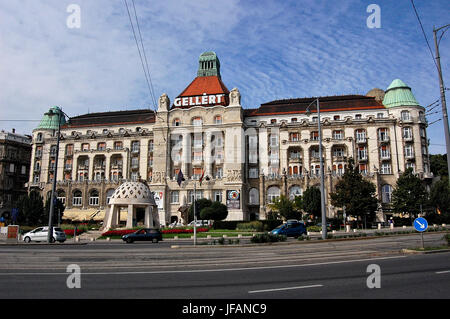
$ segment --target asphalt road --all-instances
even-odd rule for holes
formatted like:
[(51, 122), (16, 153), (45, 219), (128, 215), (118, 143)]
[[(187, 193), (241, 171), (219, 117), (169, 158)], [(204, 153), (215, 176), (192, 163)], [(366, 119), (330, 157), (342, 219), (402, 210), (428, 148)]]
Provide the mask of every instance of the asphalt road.
[[(450, 298), (450, 253), (441, 253), (422, 255), (406, 255), (400, 252), (401, 248), (420, 246), (420, 236), (402, 236), (369, 240), (314, 243), (299, 243), (295, 242), (266, 246), (236, 247), (194, 247), (182, 246), (178, 249), (171, 249), (169, 245), (140, 243), (129, 245), (120, 242), (96, 243), (80, 246), (61, 245), (9, 246), (0, 247), (0, 298), (123, 298), (228, 299), (343, 298)], [(372, 272), (368, 272), (366, 267), (373, 264), (380, 266), (380, 288), (368, 288), (367, 281)], [(80, 267), (80, 288), (68, 288), (67, 281), (76, 282), (67, 271), (67, 265), (75, 264)], [(425, 234), (426, 246), (434, 246), (442, 243), (442, 234)]]

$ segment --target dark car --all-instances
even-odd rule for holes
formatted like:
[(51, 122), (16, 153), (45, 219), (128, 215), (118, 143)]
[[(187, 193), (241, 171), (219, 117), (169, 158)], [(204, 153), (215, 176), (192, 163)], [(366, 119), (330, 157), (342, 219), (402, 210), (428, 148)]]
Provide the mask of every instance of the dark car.
[(273, 234), (278, 235), (284, 235), (288, 237), (292, 237), (296, 238), (303, 235), (304, 233), (306, 236), (307, 232), (306, 228), (303, 222), (295, 221), (288, 220), (288, 222), (284, 224), (279, 226), (270, 232)]
[(133, 233), (127, 234), (122, 236), (122, 238), (125, 242), (129, 243), (133, 243), (135, 241), (151, 241), (154, 243), (156, 243), (163, 240), (161, 231), (157, 229), (145, 228), (147, 229), (141, 229)]

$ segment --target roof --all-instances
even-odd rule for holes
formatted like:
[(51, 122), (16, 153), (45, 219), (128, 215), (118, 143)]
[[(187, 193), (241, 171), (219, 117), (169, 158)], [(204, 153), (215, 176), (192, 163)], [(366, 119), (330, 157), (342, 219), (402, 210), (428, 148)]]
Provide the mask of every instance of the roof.
[[(384, 105), (373, 97), (370, 97), (362, 95), (345, 95), (341, 96), (334, 96), (318, 97), (320, 110), (322, 112), (348, 111), (378, 109), (385, 109)], [(316, 96), (309, 98), (302, 98), (279, 100), (274, 101), (263, 104), (257, 109), (246, 111), (244, 114), (245, 117), (270, 115), (293, 114), (306, 113), (306, 108), (316, 100)], [(315, 104), (310, 107), (311, 112), (314, 113), (316, 112)]]
[(387, 89), (383, 102), (386, 107), (405, 106), (419, 106), (419, 104), (412, 93), (411, 88), (407, 86), (404, 82), (399, 79), (395, 79), (390, 85)]
[(60, 126), (66, 124), (66, 120), (64, 115), (61, 110), (58, 106), (52, 106), (47, 113), (44, 113), (44, 116), (41, 121), (37, 129), (45, 129), (58, 130), (58, 118), (60, 122)]
[(148, 186), (144, 183), (136, 181), (137, 182), (126, 182), (122, 184), (116, 189), (111, 197), (108, 205), (117, 205), (140, 204), (156, 206), (155, 200), (153, 195)]
[[(208, 95), (225, 94), (225, 99), (222, 99), (221, 105), (228, 105), (228, 99), (229, 91), (225, 85), (222, 81), (219, 76), (201, 76), (195, 78), (184, 90), (177, 98), (186, 97), (202, 96), (205, 92), (207, 96)], [(177, 106), (173, 105), (172, 108), (189, 108), (185, 106)], [(204, 106), (210, 106), (208, 105), (201, 105)]]
[(64, 127), (69, 128), (73, 127), (96, 126), (114, 125), (131, 124), (155, 123), (155, 115), (154, 111), (147, 109), (139, 109), (141, 110), (117, 111), (112, 112), (90, 113), (70, 118), (69, 123)]

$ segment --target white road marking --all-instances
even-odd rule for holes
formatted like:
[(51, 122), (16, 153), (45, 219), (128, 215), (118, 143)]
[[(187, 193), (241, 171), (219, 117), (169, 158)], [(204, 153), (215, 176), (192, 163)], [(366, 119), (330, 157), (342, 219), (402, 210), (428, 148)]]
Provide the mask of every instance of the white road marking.
[(323, 287), (323, 285), (319, 285), (321, 284), (317, 285), (302, 286), (294, 287), (279, 288), (260, 290), (250, 291), (248, 292), (249, 294), (256, 293), (272, 292), (277, 291), (291, 290), (298, 289), (315, 288), (319, 287)]
[(450, 270), (445, 271), (436, 272), (434, 273), (439, 274), (450, 273)]
[[(374, 258), (362, 259), (350, 260), (316, 263), (296, 265), (263, 266), (258, 267), (236, 268), (214, 269), (185, 270), (178, 270), (156, 271), (150, 271), (108, 272), (85, 272), (84, 273), (82, 269), (82, 275), (127, 275), (158, 274), (190, 273), (216, 272), (233, 271), (263, 270), (267, 269), (296, 268), (312, 266), (328, 265), (337, 264), (360, 262), (378, 260), (396, 259), (409, 257), (407, 256), (394, 256), (392, 257), (386, 257)], [(67, 275), (67, 272), (61, 273), (48, 273), (0, 273), (0, 276), (35, 275)]]

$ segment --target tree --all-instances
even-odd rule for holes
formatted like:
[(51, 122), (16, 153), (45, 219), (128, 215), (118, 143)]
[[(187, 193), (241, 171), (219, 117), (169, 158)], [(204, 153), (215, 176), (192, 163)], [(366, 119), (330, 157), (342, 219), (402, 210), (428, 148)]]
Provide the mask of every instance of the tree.
[(17, 223), (20, 225), (35, 226), (43, 224), (45, 222), (45, 218), (43, 201), (43, 197), (38, 194), (39, 193), (34, 192), (30, 192), (30, 194), (26, 195), (20, 203), (18, 209), (19, 207), (19, 213), (17, 217)]
[(412, 170), (413, 169), (409, 168), (401, 175), (397, 181), (396, 186), (392, 194), (392, 203), (394, 211), (398, 213), (407, 213), (411, 216), (409, 217), (416, 216), (420, 213), (424, 206), (427, 202), (427, 193), (422, 181), (418, 177), (414, 175)]
[(431, 189), (430, 193), (429, 202), (429, 206), (433, 208), (433, 212), (426, 216), (428, 220), (429, 218), (429, 222), (438, 223), (446, 223), (450, 221), (450, 188), (449, 183), (447, 177), (442, 177), (442, 179), (434, 184)]
[[(54, 211), (52, 217), (52, 224), (57, 226), (58, 222), (58, 218), (62, 219), (63, 213), (65, 209), (65, 207), (62, 202), (58, 199), (57, 198), (54, 207)], [(50, 199), (49, 197), (46, 201), (44, 208), (45, 218), (48, 223), (50, 211)]]
[(448, 176), (447, 154), (442, 155), (440, 154), (435, 154), (430, 156), (430, 169), (432, 173), (436, 176)]
[[(196, 211), (197, 215), (199, 215), (202, 209), (208, 207), (209, 207), (212, 205), (212, 201), (208, 199), (204, 198), (202, 198), (196, 200), (197, 204)], [(190, 205), (189, 210), (189, 222), (194, 220), (194, 202)], [(198, 208), (198, 212), (197, 210)]]
[(370, 221), (374, 219), (376, 210), (378, 205), (378, 200), (376, 194), (376, 187), (372, 182), (365, 180), (359, 171), (358, 168), (353, 165), (353, 161), (351, 158), (348, 163), (348, 167), (340, 180), (336, 184), (335, 192), (330, 194), (331, 200), (331, 205), (342, 208), (345, 206), (346, 210), (346, 214), (356, 217), (361, 217), (366, 221), (367, 216)]
[(275, 198), (274, 200), (269, 206), (272, 210), (278, 213), (279, 217), (281, 217), (286, 220), (291, 219), (301, 219), (301, 213), (297, 208), (295, 205), (295, 202), (290, 200), (290, 199), (283, 195), (282, 194), (279, 198)]
[(227, 206), (217, 201), (214, 201), (210, 207), (204, 207), (200, 212), (200, 216), (202, 220), (211, 220), (218, 221), (226, 219), (228, 215), (228, 211)]
[(321, 215), (321, 190), (316, 187), (309, 187), (303, 192), (302, 201), (302, 209), (307, 213), (314, 216), (315, 217), (320, 217)]

